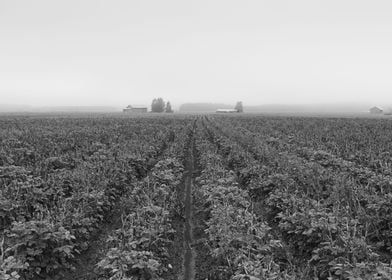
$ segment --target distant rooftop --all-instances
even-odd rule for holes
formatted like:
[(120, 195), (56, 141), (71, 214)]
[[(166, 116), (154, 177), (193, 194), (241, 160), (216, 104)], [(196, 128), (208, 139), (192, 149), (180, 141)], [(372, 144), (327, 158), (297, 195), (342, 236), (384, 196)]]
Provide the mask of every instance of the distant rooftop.
[(216, 112), (219, 113), (231, 113), (238, 112), (238, 111), (237, 109), (233, 109), (229, 108), (231, 109), (217, 109)]
[(135, 106), (129, 105), (125, 108), (130, 109), (147, 109), (147, 107), (143, 106)]

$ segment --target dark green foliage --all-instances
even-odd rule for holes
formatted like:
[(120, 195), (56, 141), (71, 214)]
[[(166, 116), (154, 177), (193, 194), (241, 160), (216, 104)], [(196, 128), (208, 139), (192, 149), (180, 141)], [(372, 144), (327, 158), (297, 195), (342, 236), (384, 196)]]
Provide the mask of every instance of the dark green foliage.
[[(233, 269), (231, 261), (224, 265), (235, 275), (232, 279), (377, 279), (390, 279), (392, 275), (391, 256), (391, 232), (390, 193), (392, 189), (390, 173), (387, 168), (389, 159), (385, 157), (373, 158), (373, 162), (377, 160), (382, 169), (367, 161), (354, 161), (343, 153), (339, 154), (347, 144), (366, 150), (361, 144), (370, 134), (360, 135), (364, 129), (358, 126), (349, 127), (350, 119), (345, 120), (307, 119), (296, 120), (287, 118), (233, 117), (222, 117), (217, 116), (205, 120), (206, 138), (216, 145), (216, 149), (223, 158), (216, 161), (235, 171), (238, 183), (248, 193), (258, 218), (264, 221), (268, 228), (267, 240), (272, 237), (279, 244), (279, 249), (270, 247), (266, 256), (259, 260), (248, 253), (246, 263), (251, 265), (242, 272)], [(336, 137), (329, 140), (331, 145), (339, 145), (333, 150), (312, 149), (312, 145), (317, 145), (318, 133), (324, 134), (319, 128), (323, 128), (320, 123), (327, 124), (332, 121), (336, 127), (344, 127), (343, 131), (334, 131)], [(271, 264), (277, 265), (280, 275), (272, 270), (271, 276), (263, 275), (256, 268), (262, 266), (268, 256)], [(383, 145), (389, 145), (384, 138), (379, 137), (380, 142), (370, 144), (378, 148), (378, 153), (384, 149)], [(386, 123), (378, 124), (373, 122), (375, 135)], [(349, 135), (356, 135), (348, 142), (342, 142), (345, 132)], [(314, 121), (321, 125), (313, 130), (308, 127)], [(365, 125), (373, 120), (358, 120)], [(238, 250), (238, 242), (232, 249)], [(297, 136), (304, 136), (307, 142)], [(211, 213), (213, 218), (214, 208)]]
[[(0, 122), (1, 159), (0, 172), (0, 279), (54, 279), (73, 266), (80, 255), (88, 249), (90, 242), (125, 194), (131, 192), (139, 180), (143, 180), (165, 150), (188, 122), (188, 120), (175, 121), (162, 118), (152, 124), (150, 118), (126, 119), (122, 118), (70, 117), (62, 118), (40, 117), (29, 119), (3, 117)], [(163, 174), (156, 173), (157, 178), (163, 176), (162, 184), (177, 183), (179, 174), (173, 175), (170, 169), (175, 168), (181, 171), (177, 165), (170, 161), (164, 168)], [(159, 199), (165, 198), (161, 192), (155, 192)], [(159, 248), (154, 251), (162, 251), (162, 244), (157, 243)], [(147, 263), (151, 256), (146, 253)], [(151, 263), (155, 258), (155, 252), (151, 258)], [(181, 144), (176, 142), (176, 147), (180, 148)], [(174, 154), (177, 149), (170, 149)]]
[(166, 103), (165, 112), (168, 113), (173, 113), (172, 106), (171, 108), (171, 103), (169, 102)]
[(168, 279), (170, 251), (176, 236), (172, 217), (183, 218), (183, 201), (178, 192), (184, 171), (181, 161), (190, 138), (194, 137), (198, 163), (193, 196), (195, 212), (205, 220), (199, 222), (198, 235), (203, 237), (195, 241), (195, 248), (205, 253), (197, 262), (204, 262), (202, 278), (239, 280), (252, 279), (318, 279), (323, 280), (392, 279), (392, 178), (390, 150), (392, 126), (390, 120), (262, 117), (238, 114), (234, 116), (193, 117), (187, 116), (113, 117), (4, 117), (0, 118), (0, 279), (52, 279), (62, 271), (69, 269), (88, 247), (101, 226), (116, 209), (121, 212), (121, 225), (108, 236), (106, 250), (98, 265), (100, 276), (106, 279)]
[(155, 98), (157, 99), (153, 99), (151, 107), (151, 111), (157, 113), (161, 113), (165, 111), (165, 103), (163, 99), (161, 98)]
[(244, 112), (243, 107), (243, 103), (240, 101), (236, 103), (235, 108), (239, 113), (240, 113)]

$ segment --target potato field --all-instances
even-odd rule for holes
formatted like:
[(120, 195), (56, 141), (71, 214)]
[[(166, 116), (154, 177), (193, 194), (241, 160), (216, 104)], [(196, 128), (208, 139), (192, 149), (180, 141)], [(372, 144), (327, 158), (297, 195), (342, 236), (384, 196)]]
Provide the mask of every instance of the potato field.
[(386, 118), (279, 117), (246, 114), (220, 115), (153, 114), (139, 115), (74, 115), (0, 115), (0, 279), (129, 280), (146, 280), (151, 279), (186, 280), (329, 279), (355, 280), (366, 279), (392, 280), (392, 121)]

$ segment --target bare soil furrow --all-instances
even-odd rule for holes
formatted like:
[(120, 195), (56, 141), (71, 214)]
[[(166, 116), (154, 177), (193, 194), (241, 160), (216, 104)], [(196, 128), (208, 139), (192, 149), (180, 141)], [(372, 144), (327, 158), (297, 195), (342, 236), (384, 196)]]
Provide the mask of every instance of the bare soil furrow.
[(191, 132), (187, 148), (185, 159), (184, 186), (185, 192), (184, 205), (185, 215), (184, 238), (184, 252), (183, 275), (183, 279), (187, 280), (191, 280), (195, 279), (195, 256), (196, 252), (192, 247), (193, 242), (193, 238), (192, 205), (192, 188), (194, 181), (193, 175), (195, 167), (194, 164), (194, 147), (193, 132)]

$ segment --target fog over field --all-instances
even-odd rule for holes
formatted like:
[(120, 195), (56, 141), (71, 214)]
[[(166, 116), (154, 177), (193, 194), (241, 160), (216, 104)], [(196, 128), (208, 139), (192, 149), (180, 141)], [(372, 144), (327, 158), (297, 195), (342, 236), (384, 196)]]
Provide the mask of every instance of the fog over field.
[(375, 105), (385, 107), (392, 103), (392, 21), (392, 5), (390, 1), (335, 1), (261, 1), (207, 0), (189, 1), (172, 0), (166, 1), (151, 0), (115, 1), (52, 1), (48, 0), (28, 1), (0, 1), (0, 105), (2, 111), (50, 110), (55, 106), (83, 106), (105, 106), (106, 110), (119, 110), (130, 103), (150, 106), (153, 98), (160, 97), (170, 101), (177, 110), (181, 104), (200, 102), (233, 104), (242, 100), (245, 106), (276, 104), (285, 105), (329, 104), (331, 108), (337, 104), (350, 104), (366, 107)]
[(262, 280), (266, 279), (287, 280), (352, 280), (357, 279), (392, 280), (392, 0), (96, 0), (0, 0), (0, 280), (32, 280), (43, 279), (66, 280)]

